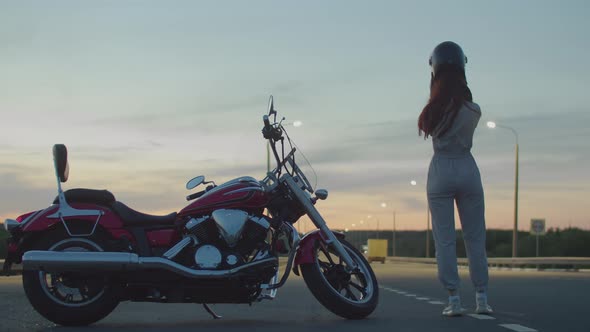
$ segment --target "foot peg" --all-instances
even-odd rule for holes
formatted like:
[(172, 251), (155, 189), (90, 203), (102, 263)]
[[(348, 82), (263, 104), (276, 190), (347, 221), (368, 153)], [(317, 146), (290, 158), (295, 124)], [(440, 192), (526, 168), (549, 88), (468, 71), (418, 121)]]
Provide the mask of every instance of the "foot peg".
[(209, 305), (207, 304), (203, 304), (203, 306), (208, 313), (212, 315), (214, 319), (220, 319), (223, 317), (218, 315), (209, 307)]

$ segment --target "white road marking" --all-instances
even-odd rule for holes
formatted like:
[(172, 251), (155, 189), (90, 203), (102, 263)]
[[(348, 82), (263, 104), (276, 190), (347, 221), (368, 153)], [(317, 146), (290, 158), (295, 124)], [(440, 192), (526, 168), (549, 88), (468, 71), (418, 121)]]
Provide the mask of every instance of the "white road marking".
[(483, 320), (493, 320), (496, 318), (494, 317), (489, 315), (473, 314), (468, 314), (468, 316), (478, 319)]
[[(413, 297), (421, 301), (426, 301), (430, 304), (437, 305), (443, 305), (446, 303), (436, 300), (428, 301), (430, 298), (426, 297), (418, 297), (417, 295), (395, 289), (380, 286), (382, 289), (396, 293), (408, 297)], [(499, 326), (503, 327), (510, 330), (518, 332), (538, 332), (537, 330), (524, 326), (517, 324), (499, 324)], [(496, 318), (492, 316), (488, 315), (474, 314), (466, 314), (469, 316), (476, 319), (481, 320), (495, 320)]]
[(499, 326), (501, 326), (510, 330), (520, 332), (537, 332), (537, 330), (530, 328), (517, 324), (499, 324)]
[(397, 293), (399, 292), (398, 290), (386, 287), (379, 287), (385, 290)]

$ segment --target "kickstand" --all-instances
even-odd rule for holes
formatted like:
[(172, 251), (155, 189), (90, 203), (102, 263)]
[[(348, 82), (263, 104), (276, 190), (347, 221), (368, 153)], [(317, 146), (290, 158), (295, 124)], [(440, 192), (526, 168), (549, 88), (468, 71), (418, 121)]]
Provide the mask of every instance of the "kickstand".
[(214, 319), (220, 319), (223, 317), (218, 315), (208, 306), (210, 305), (203, 303), (203, 306), (208, 313), (212, 315)]

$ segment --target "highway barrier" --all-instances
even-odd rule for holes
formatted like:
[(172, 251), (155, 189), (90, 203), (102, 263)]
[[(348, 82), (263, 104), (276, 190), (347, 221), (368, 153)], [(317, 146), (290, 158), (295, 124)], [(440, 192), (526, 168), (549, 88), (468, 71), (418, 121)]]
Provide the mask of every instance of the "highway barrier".
[[(560, 269), (564, 269), (573, 271), (582, 270), (590, 270), (590, 257), (519, 257), (515, 258), (507, 257), (488, 257), (488, 265), (491, 267), (506, 267), (513, 268), (517, 267), (524, 268), (533, 268), (541, 270)], [(436, 258), (406, 257), (395, 257), (389, 256), (385, 259), (387, 263), (409, 263), (436, 264)], [(12, 274), (20, 274), (22, 265), (12, 265)], [(468, 258), (458, 258), (458, 265), (468, 265)], [(0, 269), (5, 261), (0, 259)], [(1, 270), (0, 275), (5, 275)], [(280, 259), (282, 264), (284, 259)]]
[[(547, 269), (553, 268), (578, 269), (586, 269), (590, 268), (590, 257), (518, 257), (514, 258), (510, 257), (488, 257), (488, 265), (492, 267), (533, 267)], [(392, 257), (387, 257), (387, 261), (392, 263), (397, 262), (431, 264), (436, 264), (436, 258), (404, 257)], [(467, 258), (458, 258), (458, 265), (468, 265), (468, 261)]]

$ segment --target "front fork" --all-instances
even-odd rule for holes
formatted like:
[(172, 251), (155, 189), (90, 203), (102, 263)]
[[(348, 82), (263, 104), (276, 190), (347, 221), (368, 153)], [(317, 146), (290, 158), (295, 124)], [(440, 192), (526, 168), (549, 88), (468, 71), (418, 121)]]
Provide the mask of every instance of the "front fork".
[(285, 174), (281, 179), (285, 182), (291, 191), (302, 205), (304, 208), (307, 214), (314, 224), (320, 231), (322, 236), (325, 240), (325, 244), (332, 245), (346, 264), (347, 272), (352, 272), (357, 268), (356, 264), (332, 231), (328, 227), (326, 222), (315, 207), (310, 198), (298, 185), (291, 176)]

